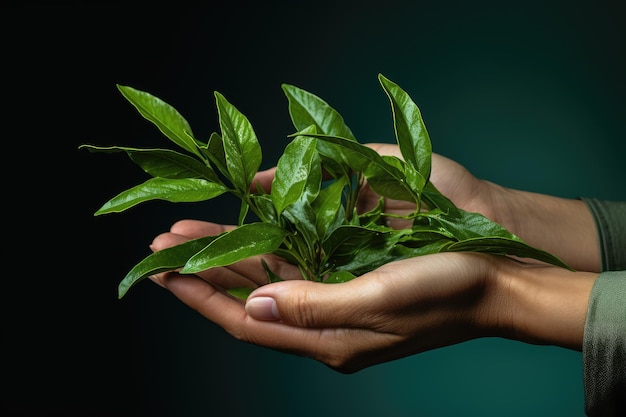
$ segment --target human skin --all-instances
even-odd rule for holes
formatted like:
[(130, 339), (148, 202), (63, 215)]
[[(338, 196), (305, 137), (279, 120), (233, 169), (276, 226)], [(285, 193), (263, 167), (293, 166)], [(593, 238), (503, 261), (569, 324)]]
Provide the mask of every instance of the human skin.
[[(499, 223), (532, 245), (557, 255), (577, 271), (570, 270), (533, 261), (476, 253), (441, 253), (392, 262), (348, 282), (332, 285), (302, 280), (298, 268), (273, 255), (263, 255), (270, 268), (287, 281), (264, 285), (268, 280), (258, 257), (249, 258), (230, 266), (215, 268), (192, 275), (183, 275), (173, 272), (158, 274), (151, 279), (169, 290), (184, 303), (224, 329), (239, 340), (315, 359), (340, 372), (351, 373), (372, 365), (481, 337), (500, 337), (536, 344), (548, 344), (581, 351), (588, 300), (592, 286), (599, 273), (599, 252), (594, 220), (583, 201), (508, 189), (475, 177), (458, 163), (433, 153), (431, 181), (445, 195), (463, 210), (478, 212)], [(198, 237), (229, 231), (233, 226), (193, 220), (181, 220), (153, 240), (151, 247), (155, 252)], [(227, 295), (225, 289), (240, 286), (258, 287), (245, 302)], [(408, 203), (388, 199), (385, 210), (391, 213), (403, 213), (412, 210)], [(378, 196), (365, 186), (359, 201), (362, 210), (378, 201)], [(271, 169), (257, 173), (256, 181), (267, 190), (274, 175)], [(368, 144), (379, 153), (400, 155), (396, 145)], [(394, 227), (404, 227), (399, 219), (390, 219)]]

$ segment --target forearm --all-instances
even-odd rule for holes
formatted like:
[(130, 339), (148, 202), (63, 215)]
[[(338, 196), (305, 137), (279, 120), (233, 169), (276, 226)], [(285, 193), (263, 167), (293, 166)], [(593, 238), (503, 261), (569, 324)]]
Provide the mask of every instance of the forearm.
[(490, 190), (486, 194), (493, 205), (491, 219), (499, 223), (531, 245), (547, 251), (559, 257), (576, 270), (600, 272), (600, 258), (598, 237), (595, 223), (592, 214), (587, 206), (582, 200), (562, 198), (535, 193), (510, 189), (485, 181), (484, 186)]

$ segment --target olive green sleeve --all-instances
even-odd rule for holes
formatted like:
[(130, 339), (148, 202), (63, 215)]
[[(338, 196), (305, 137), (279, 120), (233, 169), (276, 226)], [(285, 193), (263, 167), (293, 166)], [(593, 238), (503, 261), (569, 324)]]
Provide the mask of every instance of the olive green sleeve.
[(594, 199), (583, 199), (587, 204), (596, 222), (600, 246), (602, 272), (594, 283), (589, 301), (582, 348), (583, 358), (585, 409), (589, 417), (626, 416), (626, 203), (605, 201)]
[(601, 254), (601, 265), (602, 271), (622, 270), (626, 270), (626, 202), (608, 201), (589, 198), (582, 198), (589, 208), (596, 222)]
[(593, 286), (590, 298), (585, 326), (582, 352), (583, 356), (584, 390), (585, 396), (585, 408), (588, 416), (626, 416), (626, 271), (608, 271), (600, 274)]

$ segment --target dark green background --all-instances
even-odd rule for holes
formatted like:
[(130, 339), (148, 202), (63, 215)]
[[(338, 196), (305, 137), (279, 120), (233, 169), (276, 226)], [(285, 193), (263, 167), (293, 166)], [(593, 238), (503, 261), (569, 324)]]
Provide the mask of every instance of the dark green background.
[(113, 195), (144, 180), (141, 170), (122, 155), (90, 154), (76, 149), (81, 144), (168, 147), (168, 142), (123, 99), (114, 86), (116, 82), (151, 92), (178, 108), (201, 139), (218, 129), (213, 90), (223, 94), (251, 119), (264, 151), (263, 167), (273, 166), (292, 131), (280, 83), (291, 83), (321, 96), (342, 114), (360, 142), (394, 141), (389, 104), (376, 79), (379, 72), (398, 83), (420, 105), (435, 151), (459, 161), (478, 176), (510, 187), (568, 197), (582, 196), (626, 200), (624, 183), (626, 36), (624, 11), (617, 1), (541, 1), (513, 2), (482, 1), (238, 2), (185, 9), (166, 4), (133, 9), (121, 3), (104, 6), (3, 6), (4, 124), (6, 238), (2, 342), (4, 352), (2, 414), (8, 416), (397, 416), (583, 416), (582, 354), (568, 350), (495, 339), (476, 340), (373, 367), (352, 375), (341, 375), (318, 363), (239, 342), (148, 281), (137, 286), (122, 300), (116, 300), (117, 283), (148, 251), (150, 240), (180, 218), (190, 217), (225, 222), (236, 222), (237, 203), (224, 198), (207, 204), (147, 204), (122, 214), (95, 218), (91, 214)]

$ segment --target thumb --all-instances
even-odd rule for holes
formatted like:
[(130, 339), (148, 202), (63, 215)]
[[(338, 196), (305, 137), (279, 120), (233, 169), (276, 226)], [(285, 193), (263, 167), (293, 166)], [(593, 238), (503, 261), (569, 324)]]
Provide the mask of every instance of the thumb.
[(301, 280), (293, 280), (274, 283), (263, 286), (251, 293), (246, 302), (245, 307), (246, 313), (254, 319), (280, 321), (295, 326), (307, 328), (314, 328), (334, 326), (350, 322), (362, 302), (359, 298), (356, 291), (346, 291), (349, 282), (338, 284), (330, 284)]

